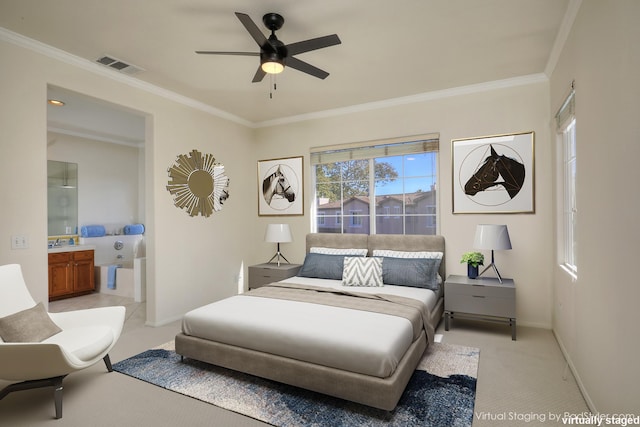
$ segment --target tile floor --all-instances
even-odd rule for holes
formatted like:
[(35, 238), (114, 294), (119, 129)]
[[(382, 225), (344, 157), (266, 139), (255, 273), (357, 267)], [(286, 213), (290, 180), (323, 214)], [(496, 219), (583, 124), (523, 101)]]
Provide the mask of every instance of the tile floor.
[(108, 295), (96, 292), (87, 295), (53, 301), (49, 302), (49, 312), (59, 312), (100, 307), (121, 305), (126, 307), (125, 323), (123, 333), (129, 330), (138, 328), (144, 326), (146, 321), (146, 303), (137, 303), (131, 298)]

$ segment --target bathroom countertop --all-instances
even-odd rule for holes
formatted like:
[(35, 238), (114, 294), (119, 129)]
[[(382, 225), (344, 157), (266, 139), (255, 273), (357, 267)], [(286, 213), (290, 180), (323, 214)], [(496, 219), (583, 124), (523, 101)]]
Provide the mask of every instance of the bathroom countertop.
[(95, 245), (66, 245), (64, 246), (59, 246), (51, 248), (48, 248), (48, 253), (54, 253), (67, 252), (87, 250), (93, 250), (97, 249)]

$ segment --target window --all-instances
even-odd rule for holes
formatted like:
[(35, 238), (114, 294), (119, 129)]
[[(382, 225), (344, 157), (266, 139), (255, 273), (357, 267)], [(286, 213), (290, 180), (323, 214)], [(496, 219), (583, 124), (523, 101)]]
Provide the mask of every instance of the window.
[(558, 251), (562, 267), (575, 277), (577, 273), (577, 255), (576, 250), (577, 222), (576, 178), (577, 166), (576, 141), (575, 94), (572, 83), (572, 91), (563, 104), (556, 116), (559, 135), (559, 150), (561, 154), (559, 157), (561, 169), (559, 176), (563, 177), (557, 181), (560, 185), (559, 192), (562, 210), (558, 217), (560, 235)]
[(360, 210), (357, 211), (354, 210), (350, 211), (350, 216), (351, 220), (350, 223), (351, 227), (362, 227), (362, 211)]
[[(312, 177), (315, 189), (314, 224), (316, 232), (376, 234), (437, 234), (437, 160), (439, 135), (424, 135), (419, 137), (326, 147), (311, 148)], [(332, 217), (332, 221), (322, 219)]]

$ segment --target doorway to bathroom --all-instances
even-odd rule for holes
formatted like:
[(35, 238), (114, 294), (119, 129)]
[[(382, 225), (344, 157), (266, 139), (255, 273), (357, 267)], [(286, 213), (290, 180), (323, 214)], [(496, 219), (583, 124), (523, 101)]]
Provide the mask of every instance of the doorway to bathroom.
[[(48, 232), (49, 252), (71, 252), (90, 247), (94, 252), (94, 273), (88, 280), (93, 280), (96, 292), (110, 297), (121, 296), (137, 304), (146, 302), (146, 289), (145, 200), (145, 158), (146, 120), (150, 120), (149, 115), (50, 84), (47, 89), (47, 161), (73, 163), (77, 171), (76, 188), (77, 198), (73, 220), (65, 220), (64, 234), (57, 228)], [(57, 196), (49, 197), (48, 210), (49, 225), (59, 224), (60, 209), (56, 205), (68, 205), (65, 198)], [(101, 230), (100, 235), (115, 242), (109, 245), (86, 240), (84, 231), (93, 226)], [(104, 274), (110, 267), (115, 271), (113, 279)], [(122, 301), (103, 297), (102, 302), (113, 300), (114, 304), (121, 305)], [(128, 232), (134, 229), (139, 236), (132, 239)], [(122, 268), (119, 279), (115, 267)], [(110, 260), (111, 252), (116, 254), (114, 259)], [(136, 280), (124, 280), (130, 276)], [(136, 267), (138, 271), (127, 271)]]

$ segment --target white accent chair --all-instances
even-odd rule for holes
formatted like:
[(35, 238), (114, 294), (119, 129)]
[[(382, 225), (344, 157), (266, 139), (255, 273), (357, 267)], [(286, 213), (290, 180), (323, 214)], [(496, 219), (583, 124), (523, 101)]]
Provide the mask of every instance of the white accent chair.
[[(54, 387), (55, 418), (62, 418), (62, 381), (65, 376), (75, 371), (83, 369), (103, 360), (108, 371), (113, 371), (108, 353), (116, 343), (121, 333), (125, 317), (125, 307), (117, 306), (47, 314), (50, 318), (62, 331), (39, 342), (5, 342), (0, 336), (0, 379), (19, 382), (10, 384), (0, 391), (0, 400), (11, 392), (49, 386)], [(36, 306), (25, 284), (20, 265), (16, 264), (0, 265), (0, 323), (5, 317)]]

